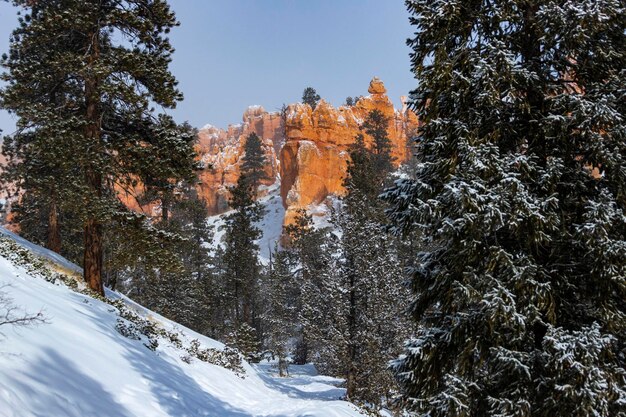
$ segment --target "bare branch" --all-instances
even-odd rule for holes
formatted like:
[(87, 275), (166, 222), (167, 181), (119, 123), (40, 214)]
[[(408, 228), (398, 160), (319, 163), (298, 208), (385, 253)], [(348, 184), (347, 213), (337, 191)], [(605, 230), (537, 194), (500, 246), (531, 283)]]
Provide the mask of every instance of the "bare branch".
[[(4, 289), (11, 286), (7, 285), (0, 286), (0, 326), (20, 327), (24, 327), (32, 325), (36, 325), (49, 323), (45, 317), (42, 309), (38, 313), (32, 314), (28, 313), (13, 304), (13, 300), (8, 296)], [(4, 336), (4, 334), (0, 332), (0, 336)]]

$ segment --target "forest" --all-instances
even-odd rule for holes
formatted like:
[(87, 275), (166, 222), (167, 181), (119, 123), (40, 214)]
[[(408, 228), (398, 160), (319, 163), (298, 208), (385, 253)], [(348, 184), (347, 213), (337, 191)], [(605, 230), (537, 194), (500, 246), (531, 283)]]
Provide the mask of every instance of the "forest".
[[(10, 0), (22, 12), (1, 61), (0, 108), (15, 117), (17, 128), (3, 135), (0, 186), (5, 194), (3, 223), (29, 241), (55, 252), (82, 268), (82, 278), (92, 297), (103, 297), (113, 290), (154, 312), (237, 351), (247, 363), (273, 362), (279, 378), (290, 378), (293, 367), (312, 363), (320, 374), (341, 378), (344, 398), (369, 415), (442, 417), (507, 416), (626, 416), (626, 5), (620, 0), (541, 1), (537, 0), (406, 0), (405, 5), (414, 36), (407, 40), (408, 68), (416, 81), (407, 102), (419, 125), (405, 140), (410, 157), (399, 161), (391, 138), (396, 119), (375, 108), (367, 111), (345, 151), (345, 175), (339, 179), (341, 191), (329, 199), (323, 223), (307, 206), (297, 207), (270, 248), (260, 247), (267, 207), (268, 166), (274, 164), (265, 138), (253, 132), (243, 136), (236, 180), (227, 186), (227, 210), (213, 217), (199, 188), (199, 172), (216, 169), (198, 156), (199, 129), (186, 122), (180, 124), (167, 112), (184, 99), (170, 64), (177, 58), (168, 37), (180, 24), (167, 0)], [(324, 99), (308, 86), (299, 105), (314, 115)], [(368, 98), (348, 97), (342, 108), (354, 113)], [(287, 119), (290, 107), (284, 106), (277, 116)]]

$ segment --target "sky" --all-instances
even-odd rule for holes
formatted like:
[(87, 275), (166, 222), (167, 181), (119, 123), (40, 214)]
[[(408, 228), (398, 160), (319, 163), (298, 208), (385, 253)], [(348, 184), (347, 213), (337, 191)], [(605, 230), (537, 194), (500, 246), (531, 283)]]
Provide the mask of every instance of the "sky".
[[(185, 98), (174, 110), (167, 110), (178, 122), (188, 121), (195, 127), (211, 124), (221, 127), (240, 122), (244, 110), (250, 105), (262, 105), (267, 111), (276, 111), (282, 104), (300, 101), (303, 89), (308, 86), (315, 88), (320, 95), (335, 106), (342, 104), (347, 96), (367, 95), (368, 83), (374, 75), (383, 80), (396, 107), (400, 106), (400, 97), (416, 86), (410, 70), (409, 50), (405, 42), (412, 32), (402, 0), (169, 0), (182, 25), (172, 31), (170, 38), (175, 49), (171, 70), (180, 82), (179, 87)], [(16, 25), (16, 9), (0, 0), (0, 54), (7, 51), (10, 32)], [(0, 127), (6, 135), (14, 130), (15, 122), (6, 112), (0, 110)]]

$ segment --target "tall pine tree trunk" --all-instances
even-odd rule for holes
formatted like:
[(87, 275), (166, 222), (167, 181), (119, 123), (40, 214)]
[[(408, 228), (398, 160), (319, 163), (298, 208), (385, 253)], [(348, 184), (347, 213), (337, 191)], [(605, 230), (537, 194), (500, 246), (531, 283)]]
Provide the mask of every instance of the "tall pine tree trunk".
[(61, 240), (60, 229), (58, 219), (58, 209), (56, 199), (56, 194), (53, 193), (50, 205), (48, 216), (48, 222), (47, 245), (46, 243), (47, 248), (57, 253), (61, 253)]
[(102, 225), (95, 219), (88, 219), (85, 225), (84, 232), (84, 241), (85, 245), (83, 262), (84, 274), (84, 279), (92, 290), (104, 296), (102, 277), (102, 257), (103, 253), (102, 232)]
[[(84, 256), (83, 260), (84, 278), (91, 289), (104, 296), (102, 277), (103, 263), (103, 228), (98, 218), (98, 214), (90, 213), (84, 228)], [(99, 107), (98, 84), (98, 77), (92, 70), (86, 75), (85, 84), (85, 97), (87, 125), (85, 129), (85, 136), (91, 148), (97, 151), (100, 147), (101, 133), (101, 116)], [(102, 189), (103, 183), (102, 176), (93, 165), (86, 166), (86, 184), (90, 188), (91, 198), (96, 200), (99, 206), (102, 195)], [(97, 29), (89, 38), (91, 41), (88, 47), (90, 51), (89, 65), (92, 69), (99, 58), (99, 33)]]

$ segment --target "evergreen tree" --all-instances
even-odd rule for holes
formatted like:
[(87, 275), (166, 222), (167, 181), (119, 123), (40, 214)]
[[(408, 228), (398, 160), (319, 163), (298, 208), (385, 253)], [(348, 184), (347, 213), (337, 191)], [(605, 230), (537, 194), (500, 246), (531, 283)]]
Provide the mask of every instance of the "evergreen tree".
[(372, 148), (374, 168), (382, 180), (384, 177), (393, 170), (393, 157), (391, 156), (392, 146), (388, 133), (389, 120), (380, 110), (374, 109), (367, 115), (362, 127), (366, 134), (373, 138)]
[(414, 298), (409, 307), (419, 327), (415, 337), (407, 342), (405, 354), (393, 364), (409, 409), (416, 415), (443, 416), (624, 416), (626, 400), (626, 303), (626, 215), (626, 152), (625, 119), (626, 15), (623, 2), (610, 0), (554, 2), (527, 0), (476, 2), (413, 0), (406, 2), (417, 35), (408, 42), (412, 49), (412, 66), (420, 86), (412, 93), (412, 107), (422, 122), (416, 147), (418, 161), (414, 179), (401, 179), (385, 195), (393, 205), (389, 212), (397, 232), (418, 231), (423, 238), (411, 271)]
[[(173, 49), (164, 34), (178, 24), (165, 0), (84, 1), (70, 0), (61, 2), (14, 0), (15, 5), (25, 8), (27, 13), (13, 34), (10, 55), (1, 61), (7, 72), (2, 76), (7, 85), (0, 93), (2, 107), (18, 116), (18, 132), (14, 137), (36, 133), (28, 146), (32, 147), (30, 155), (55, 149), (60, 164), (71, 160), (73, 174), (62, 187), (72, 191), (72, 201), (80, 201), (80, 219), (84, 232), (84, 250), (83, 263), (84, 277), (91, 289), (103, 294), (102, 278), (105, 230), (113, 220), (124, 218), (114, 190), (128, 188), (145, 179), (168, 178), (173, 181), (190, 175), (194, 155), (190, 144), (164, 116), (155, 119), (149, 106), (153, 103), (172, 108), (182, 97), (176, 89), (176, 79), (167, 71)], [(46, 146), (45, 133), (54, 130), (53, 147)], [(50, 96), (51, 91), (59, 92), (53, 100)]]
[(302, 103), (307, 104), (314, 110), (316, 107), (318, 103), (321, 98), (314, 88), (310, 87), (308, 87), (304, 89), (302, 97)]
[[(17, 201), (13, 205), (14, 219), (22, 234), (47, 248), (76, 260), (72, 251), (62, 251), (63, 245), (74, 246), (62, 237), (68, 237), (60, 219), (71, 217), (70, 212), (80, 201), (69, 202), (71, 194), (69, 187), (72, 177), (78, 174), (73, 156), (68, 150), (55, 146), (63, 132), (62, 125), (57, 122), (72, 116), (63, 105), (63, 96), (79, 93), (74, 86), (64, 84), (49, 71), (44, 78), (38, 80), (40, 94), (39, 99), (47, 106), (53, 108), (56, 120), (40, 120), (37, 125), (24, 126), (19, 123), (17, 132), (1, 140), (2, 152), (8, 160), (2, 170), (0, 181), (5, 189), (14, 192)], [(45, 43), (30, 43), (27, 56), (23, 57), (23, 68), (30, 62), (48, 59), (51, 54), (50, 47), (61, 53), (78, 46), (75, 39), (68, 37), (56, 41), (53, 45)], [(19, 42), (20, 36), (28, 36), (29, 30), (30, 14), (19, 18), (19, 27), (13, 32), (13, 39)], [(10, 54), (15, 55), (21, 48), (12, 47)], [(10, 57), (4, 54), (1, 62), (8, 62)], [(1, 79), (11, 81), (5, 73)]]
[(340, 326), (334, 331), (334, 338), (328, 342), (337, 354), (335, 366), (345, 377), (348, 398), (364, 402), (377, 407), (385, 397), (389, 399), (393, 392), (393, 379), (385, 364), (398, 353), (398, 343), (407, 335), (407, 324), (401, 307), (408, 296), (403, 285), (402, 272), (396, 242), (385, 232), (383, 224), (383, 206), (377, 198), (382, 186), (377, 162), (389, 157), (389, 149), (383, 149), (380, 154), (367, 149), (360, 134), (350, 150), (350, 160), (344, 184), (347, 191), (342, 206), (335, 215), (334, 223), (341, 232), (340, 255), (337, 259), (331, 291), (336, 292), (332, 314), (342, 319), (335, 322)]
[(344, 182), (347, 194), (333, 216), (333, 222), (339, 234), (314, 229), (311, 216), (304, 211), (299, 212), (293, 224), (285, 228), (290, 240), (289, 248), (295, 261), (292, 270), (299, 286), (299, 321), (302, 327), (302, 345), (308, 356), (322, 373), (340, 376), (346, 380), (347, 396), (352, 400), (377, 408), (393, 394), (395, 385), (391, 372), (387, 368), (387, 362), (399, 353), (399, 343), (407, 336), (409, 327), (402, 311), (409, 292), (404, 287), (401, 267), (395, 240), (386, 234), (381, 221), (384, 217), (381, 202), (376, 199), (382, 188), (375, 165), (375, 154), (365, 147), (363, 136), (359, 135), (351, 148), (348, 175)]
[(180, 259), (181, 269), (173, 273), (165, 273), (159, 275), (161, 285), (152, 285), (148, 288), (156, 295), (157, 291), (164, 302), (155, 301), (156, 311), (177, 322), (204, 334), (209, 333), (211, 328), (210, 321), (214, 311), (213, 285), (216, 279), (211, 270), (212, 260), (209, 246), (213, 241), (213, 231), (206, 221), (207, 206), (198, 196), (194, 188), (190, 187), (185, 190), (185, 195), (172, 205), (171, 217), (161, 226), (165, 231), (184, 238), (174, 242), (174, 246), (169, 250)]
[(273, 252), (268, 271), (264, 278), (263, 289), (264, 311), (262, 316), (265, 339), (265, 346), (277, 357), (279, 376), (288, 376), (288, 356), (291, 340), (297, 333), (296, 328), (299, 307), (297, 295), (298, 291), (298, 284), (294, 278), (292, 258), (293, 254), (287, 250), (279, 250), (277, 246)]
[(224, 278), (226, 286), (226, 297), (229, 309), (229, 320), (236, 330), (244, 323), (254, 328), (256, 317), (256, 308), (260, 270), (258, 258), (258, 246), (255, 241), (260, 237), (260, 231), (255, 224), (262, 217), (262, 209), (253, 199), (253, 193), (251, 185), (245, 175), (240, 175), (236, 186), (231, 188), (231, 196), (230, 204), (234, 211), (226, 217), (226, 231), (224, 237), (224, 250), (223, 254), (224, 270)]
[[(138, 201), (141, 205), (158, 204), (161, 214), (160, 222), (167, 222), (169, 218), (172, 207), (176, 205), (179, 198), (188, 202), (197, 202), (197, 198), (190, 189), (191, 185), (198, 180), (193, 171), (197, 167), (193, 161), (193, 156), (190, 154), (186, 156), (182, 155), (174, 159), (175, 163), (185, 165), (181, 171), (186, 173), (185, 177), (179, 178), (174, 175), (161, 172), (151, 168), (145, 171), (142, 176), (143, 180), (141, 195), (137, 196)], [(178, 126), (171, 117), (160, 115), (152, 134), (152, 138), (157, 138), (162, 144), (155, 147), (155, 152), (170, 152), (167, 142), (182, 141), (192, 145), (197, 137), (197, 130), (193, 128), (186, 122)], [(156, 155), (155, 160), (167, 159), (166, 155)], [(182, 205), (178, 210), (181, 212)], [(158, 141), (153, 139), (154, 143)]]
[(327, 323), (326, 308), (328, 302), (325, 298), (330, 272), (333, 266), (332, 255), (336, 250), (327, 230), (314, 228), (312, 216), (303, 209), (298, 209), (293, 223), (285, 226), (285, 233), (289, 239), (288, 249), (291, 255), (293, 264), (293, 273), (296, 284), (296, 291), (291, 297), (297, 301), (298, 320), (300, 327), (296, 335), (297, 340), (294, 355), (294, 363), (302, 365), (310, 361), (310, 352), (319, 352), (324, 349), (324, 342), (321, 334)]
[(235, 348), (240, 351), (247, 361), (252, 362), (259, 362), (260, 359), (258, 354), (259, 350), (259, 338), (257, 334), (257, 330), (246, 322), (243, 322), (238, 325), (236, 329), (227, 335), (226, 340), (226, 344)]
[(256, 133), (252, 132), (246, 139), (244, 150), (244, 156), (242, 157), (241, 170), (241, 175), (244, 175), (252, 188), (252, 191), (255, 197), (258, 189), (258, 188), (262, 180), (269, 179), (265, 171), (267, 160), (263, 147), (262, 141)]

